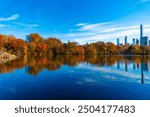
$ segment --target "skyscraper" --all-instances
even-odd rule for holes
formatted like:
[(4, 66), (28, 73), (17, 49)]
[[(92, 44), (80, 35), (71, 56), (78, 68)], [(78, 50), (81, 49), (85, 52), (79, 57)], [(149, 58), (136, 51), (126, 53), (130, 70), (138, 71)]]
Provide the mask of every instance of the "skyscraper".
[(143, 36), (143, 25), (140, 25), (140, 38), (144, 37)]
[(125, 36), (125, 45), (127, 45), (127, 36)]
[(120, 46), (120, 39), (118, 37), (117, 42), (117, 46)]
[(140, 45), (143, 46), (148, 46), (149, 44), (149, 38), (147, 36), (143, 37), (143, 27), (144, 26), (140, 25)]
[(137, 37), (136, 41), (136, 45), (139, 45), (139, 39)]
[(146, 35), (145, 37), (142, 37), (141, 40), (141, 46), (148, 46), (149, 44), (149, 39)]
[(135, 40), (134, 38), (133, 41), (133, 45), (136, 45)]

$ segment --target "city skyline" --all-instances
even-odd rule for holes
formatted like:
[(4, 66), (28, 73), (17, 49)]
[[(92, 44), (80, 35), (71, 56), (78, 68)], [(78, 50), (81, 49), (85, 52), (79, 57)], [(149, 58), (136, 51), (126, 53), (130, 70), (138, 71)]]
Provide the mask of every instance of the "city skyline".
[[(1, 0), (0, 5), (0, 34), (13, 35), (17, 37), (17, 38), (21, 38), (25, 39), (27, 34), (36, 32), (41, 34), (44, 38), (51, 37), (55, 37), (60, 38), (63, 42), (67, 42), (68, 40), (73, 41), (79, 42), (81, 44), (88, 42), (104, 41), (105, 42), (112, 42), (116, 44), (116, 39), (120, 37), (120, 43), (124, 43), (124, 38), (126, 35), (130, 39), (129, 43), (132, 43), (132, 39), (136, 37), (136, 38), (140, 38), (139, 29), (139, 25), (142, 24), (144, 25), (144, 36), (146, 35), (150, 37), (150, 0), (127, 0), (120, 3), (119, 0), (107, 1), (109, 0), (100, 0), (102, 1), (96, 0), (91, 1), (81, 0), (71, 0), (73, 1), (65, 0), (48, 0), (38, 1), (32, 0), (28, 1), (10, 0)], [(7, 10), (9, 12), (3, 12)]]
[(150, 46), (150, 41), (148, 36), (143, 36), (144, 34), (144, 28), (142, 24), (141, 23), (139, 30), (140, 34), (139, 32), (140, 36), (140, 38), (136, 38), (138, 37), (132, 39), (132, 43), (128, 43), (128, 41), (131, 42), (131, 39), (128, 39), (128, 36), (125, 36), (124, 41), (124, 43), (120, 43), (120, 39), (118, 38), (117, 37), (117, 41), (116, 45), (118, 46), (127, 45), (135, 45), (133, 46), (137, 45), (140, 46), (138, 45), (143, 46)]

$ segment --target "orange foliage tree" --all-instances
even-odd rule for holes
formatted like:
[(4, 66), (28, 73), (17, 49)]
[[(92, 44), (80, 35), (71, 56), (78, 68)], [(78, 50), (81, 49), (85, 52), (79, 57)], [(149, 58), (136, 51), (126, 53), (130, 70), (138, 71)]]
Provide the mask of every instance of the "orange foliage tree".
[(52, 50), (53, 54), (58, 54), (62, 53), (63, 48), (63, 44), (62, 43), (59, 39), (55, 38), (49, 38), (45, 40), (44, 41), (44, 42), (48, 47), (49, 50)]
[(76, 54), (81, 55), (83, 55), (85, 53), (84, 48), (83, 46), (79, 45), (76, 47)]
[(43, 42), (43, 38), (37, 33), (32, 33), (34, 34), (31, 34), (27, 36), (27, 40), (28, 42), (41, 43)]
[(107, 48), (107, 52), (110, 54), (116, 53), (116, 45), (114, 43), (108, 42), (106, 44)]

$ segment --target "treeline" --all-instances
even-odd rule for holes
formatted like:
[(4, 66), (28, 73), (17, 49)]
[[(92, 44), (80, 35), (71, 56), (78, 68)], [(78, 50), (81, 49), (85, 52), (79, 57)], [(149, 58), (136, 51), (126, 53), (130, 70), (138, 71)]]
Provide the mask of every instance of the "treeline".
[(31, 55), (37, 56), (50, 55), (94, 55), (113, 54), (150, 54), (150, 47), (145, 47), (135, 46), (131, 45), (117, 46), (113, 43), (109, 42), (106, 43), (102, 42), (99, 41), (99, 42), (82, 45), (80, 45), (76, 42), (72, 42), (64, 43), (59, 39), (55, 38), (49, 38), (45, 39), (38, 34), (39, 33), (36, 33), (28, 35), (26, 40), (20, 39), (15, 38), (17, 37), (12, 36), (0, 35), (0, 49), (8, 52), (12, 54), (14, 54), (18, 56)]

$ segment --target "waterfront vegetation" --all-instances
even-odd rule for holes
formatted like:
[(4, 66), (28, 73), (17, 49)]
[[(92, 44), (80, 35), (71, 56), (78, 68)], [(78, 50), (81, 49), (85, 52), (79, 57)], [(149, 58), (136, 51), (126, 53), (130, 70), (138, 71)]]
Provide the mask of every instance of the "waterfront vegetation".
[(123, 54), (142, 55), (149, 55), (150, 53), (150, 47), (148, 46), (144, 46), (142, 47), (138, 45), (134, 46), (135, 45), (126, 45), (118, 46), (111, 42), (109, 42), (105, 43), (100, 41), (98, 42), (93, 43), (89, 43), (82, 45), (81, 45), (76, 42), (72, 42), (68, 41), (68, 43), (63, 43), (60, 39), (54, 38), (49, 38), (45, 39), (38, 34), (39, 33), (36, 33), (28, 35), (26, 40), (21, 39), (17, 39), (17, 38), (13, 36), (1, 35), (0, 36), (0, 50), (13, 54), (17, 56), (31, 55), (35, 56), (54, 55), (99, 55), (110, 54), (108, 55), (115, 54)]

